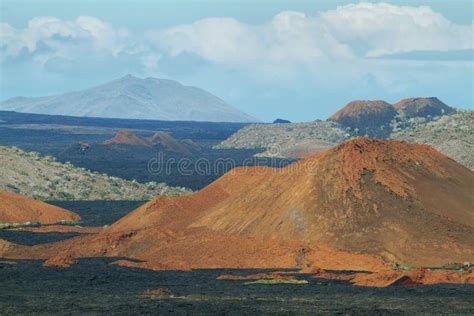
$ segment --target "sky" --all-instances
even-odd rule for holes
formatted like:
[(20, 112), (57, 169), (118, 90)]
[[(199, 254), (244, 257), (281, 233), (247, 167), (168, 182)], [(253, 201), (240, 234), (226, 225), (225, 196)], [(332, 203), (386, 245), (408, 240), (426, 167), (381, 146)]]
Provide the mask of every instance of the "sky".
[(130, 74), (140, 77), (153, 77), (173, 79), (187, 85), (198, 86), (218, 96), (234, 106), (265, 122), (280, 118), (294, 121), (307, 121), (326, 118), (350, 101), (356, 99), (381, 99), (394, 103), (403, 98), (421, 96), (436, 96), (449, 105), (472, 109), (474, 85), (473, 52), (474, 33), (473, 4), (472, 0), (394, 1), (324, 1), (277, 0), (149, 1), (85, 0), (81, 1), (55, 0), (0, 0), (0, 101), (16, 96), (42, 96), (83, 89)]

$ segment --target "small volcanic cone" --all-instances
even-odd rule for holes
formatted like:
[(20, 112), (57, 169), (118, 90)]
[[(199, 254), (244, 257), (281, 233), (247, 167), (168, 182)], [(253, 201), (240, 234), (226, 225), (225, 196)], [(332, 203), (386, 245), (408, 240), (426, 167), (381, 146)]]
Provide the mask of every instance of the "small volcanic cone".
[(151, 145), (150, 141), (146, 138), (138, 135), (131, 131), (125, 130), (120, 130), (113, 138), (104, 142), (104, 144), (109, 145), (113, 144), (132, 145), (151, 146)]
[(456, 109), (449, 106), (444, 103), (435, 97), (431, 97), (427, 98), (410, 98), (404, 99), (400, 101), (395, 104), (395, 108), (404, 113), (408, 117), (425, 117), (429, 116), (433, 117), (438, 116), (451, 114), (456, 112)]
[(103, 144), (108, 145), (118, 144), (123, 145), (153, 147), (161, 151), (178, 153), (185, 155), (190, 155), (195, 152), (200, 150), (199, 146), (190, 140), (177, 140), (167, 133), (159, 131), (149, 137), (140, 136), (130, 131), (122, 130), (117, 133), (112, 139), (103, 142)]
[(188, 140), (184, 141), (179, 141), (174, 138), (167, 133), (158, 131), (152, 136), (149, 139), (152, 145), (164, 151), (179, 153), (186, 155), (191, 155), (194, 150), (196, 149), (197, 145), (192, 142)]
[(397, 114), (396, 109), (390, 104), (381, 100), (370, 101), (372, 100), (357, 100), (349, 103), (343, 108), (331, 116), (329, 120), (337, 122), (346, 127), (350, 127), (353, 131), (357, 129), (359, 135), (367, 135), (373, 137), (379, 137), (388, 135), (390, 132), (390, 127), (389, 125), (391, 121)]
[(0, 191), (0, 223), (5, 224), (5, 223), (14, 224), (23, 224), (28, 222), (46, 224), (52, 224), (64, 221), (75, 221), (80, 220), (80, 216), (74, 213), (61, 208), (28, 198), (19, 194), (11, 192)]

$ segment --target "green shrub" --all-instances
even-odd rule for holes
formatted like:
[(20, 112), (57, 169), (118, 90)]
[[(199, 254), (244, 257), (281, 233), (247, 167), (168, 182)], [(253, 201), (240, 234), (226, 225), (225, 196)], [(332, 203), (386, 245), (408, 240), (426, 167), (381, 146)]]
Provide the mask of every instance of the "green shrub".
[(266, 279), (261, 279), (259, 280), (246, 282), (244, 283), (245, 285), (262, 284), (272, 285), (277, 284), (308, 284), (309, 282), (305, 280), (284, 280)]
[(19, 191), (21, 190), (14, 185), (12, 184), (6, 184), (6, 189), (7, 191), (11, 191), (17, 193), (21, 192)]
[(28, 226), (40, 226), (40, 223), (38, 222), (26, 222), (24, 223), (0, 223), (0, 229), (5, 229), (21, 227)]
[(59, 224), (64, 225), (69, 225), (74, 226), (79, 224), (82, 222), (79, 220), (73, 220), (75, 221), (67, 220), (63, 220), (59, 221)]
[(61, 200), (74, 200), (75, 198), (76, 197), (72, 194), (68, 192), (62, 191), (61, 191), (57, 193), (57, 198)]

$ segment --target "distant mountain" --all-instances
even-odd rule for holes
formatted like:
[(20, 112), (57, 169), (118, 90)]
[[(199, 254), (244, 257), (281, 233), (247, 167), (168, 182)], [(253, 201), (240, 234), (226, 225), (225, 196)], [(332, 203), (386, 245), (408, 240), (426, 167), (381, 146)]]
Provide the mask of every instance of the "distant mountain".
[(0, 110), (6, 110), (29, 113), (78, 116), (83, 117), (97, 117), (189, 121), (236, 122), (254, 122), (258, 120), (229, 105), (221, 99), (199, 88), (183, 85), (178, 82), (171, 80), (152, 78), (141, 79), (130, 75), (89, 89), (52, 96), (26, 98), (28, 97), (16, 97), (0, 103)]
[(275, 124), (286, 124), (291, 123), (291, 121), (283, 119), (278, 118), (272, 122)]

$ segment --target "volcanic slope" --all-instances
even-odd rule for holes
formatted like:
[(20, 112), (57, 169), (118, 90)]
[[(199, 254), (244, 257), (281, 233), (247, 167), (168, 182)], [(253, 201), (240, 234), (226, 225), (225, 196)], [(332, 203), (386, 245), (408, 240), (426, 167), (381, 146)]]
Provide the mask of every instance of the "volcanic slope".
[(42, 156), (35, 152), (26, 152), (17, 148), (0, 146), (0, 190), (13, 191), (36, 199), (47, 200), (148, 200), (160, 195), (168, 195), (173, 196), (190, 193), (189, 189), (169, 186), (164, 183), (139, 183), (118, 178), (92, 172), (82, 168), (78, 168), (69, 163), (60, 163), (50, 156)]
[[(360, 138), (343, 143), (334, 148), (280, 170), (268, 169), (259, 172), (249, 171), (243, 181), (230, 174), (219, 180), (229, 197), (208, 210), (190, 226), (210, 228), (214, 230), (268, 239), (293, 239), (326, 244), (347, 250), (379, 255), (390, 261), (426, 266), (474, 258), (474, 199), (471, 191), (474, 186), (474, 172), (464, 167), (428, 146), (376, 139)], [(228, 189), (231, 182), (232, 189)]]
[(453, 262), (474, 261), (474, 219), (472, 189), (474, 182), (474, 173), (426, 145), (414, 145), (395, 141), (361, 138), (346, 142), (331, 149), (282, 169), (264, 167), (236, 168), (199, 192), (174, 199), (160, 197), (140, 207), (97, 235), (76, 238), (54, 244), (29, 247), (3, 245), (3, 257), (47, 258), (61, 252), (75, 257), (122, 256), (145, 260), (141, 265), (150, 268), (241, 268), (313, 266), (326, 268), (375, 271), (382, 269), (386, 262), (425, 267), (442, 265)]
[(288, 158), (306, 158), (308, 152), (315, 153), (329, 148), (346, 140), (350, 135), (345, 131), (343, 126), (335, 122), (329, 121), (313, 121), (311, 122), (279, 124), (254, 124), (246, 126), (221, 143), (214, 147), (222, 149), (263, 148), (269, 149), (261, 155), (266, 156), (282, 156)]
[(18, 224), (24, 224), (28, 222), (32, 223), (51, 224), (57, 223), (63, 221), (75, 221), (80, 220), (80, 216), (74, 213), (61, 208), (28, 198), (19, 194), (11, 192), (0, 191), (0, 224), (9, 224), (13, 225)]
[(400, 130), (392, 133), (391, 138), (412, 143), (425, 144), (431, 146), (474, 171), (474, 111), (467, 110), (463, 111), (459, 110), (456, 114), (442, 116), (440, 119), (425, 124), (415, 125), (409, 128)]

